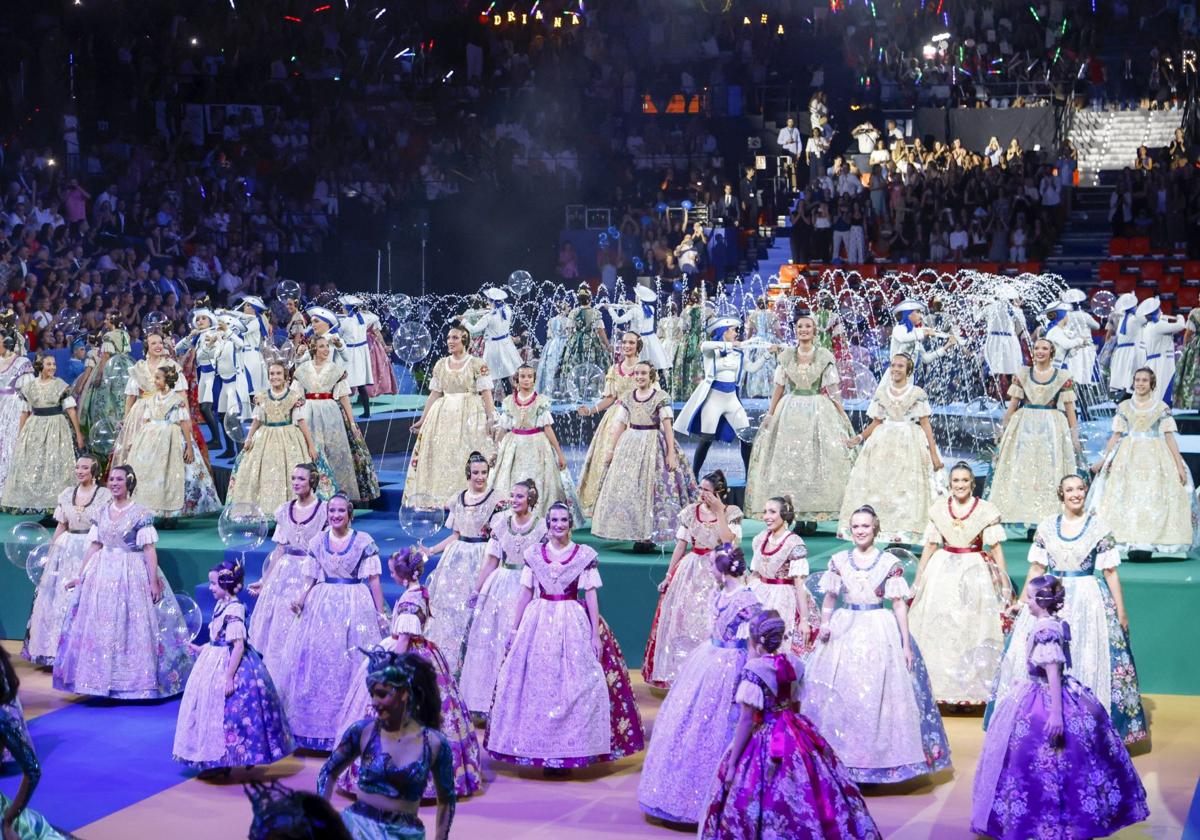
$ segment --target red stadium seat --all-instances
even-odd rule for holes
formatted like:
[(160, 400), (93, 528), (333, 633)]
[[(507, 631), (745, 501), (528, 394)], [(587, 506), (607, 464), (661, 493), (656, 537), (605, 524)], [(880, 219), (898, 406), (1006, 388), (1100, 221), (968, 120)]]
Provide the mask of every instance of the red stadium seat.
[(1128, 253), (1132, 256), (1142, 257), (1150, 254), (1150, 241), (1148, 237), (1134, 237), (1129, 240), (1129, 248)]
[(1177, 294), (1181, 286), (1181, 276), (1178, 274), (1167, 274), (1158, 283), (1159, 294)]
[(1120, 276), (1122, 272), (1122, 267), (1120, 263), (1112, 260), (1100, 263), (1098, 275), (1101, 280), (1112, 282), (1117, 280)]
[(1117, 257), (1124, 256), (1129, 254), (1129, 239), (1122, 237), (1114, 237), (1110, 240), (1109, 251), (1110, 256)]
[(1156, 261), (1148, 261), (1138, 264), (1135, 272), (1141, 282), (1156, 282), (1162, 279), (1164, 275), (1164, 268), (1163, 263)]
[(1123, 274), (1118, 276), (1114, 282), (1114, 293), (1121, 294), (1134, 291), (1137, 286), (1137, 280), (1134, 275)]
[(1176, 303), (1179, 308), (1184, 309), (1190, 309), (1200, 305), (1200, 286), (1183, 286), (1179, 290), (1176, 296)]
[(1182, 263), (1182, 272), (1184, 280), (1189, 281), (1200, 281), (1200, 260), (1189, 260)]

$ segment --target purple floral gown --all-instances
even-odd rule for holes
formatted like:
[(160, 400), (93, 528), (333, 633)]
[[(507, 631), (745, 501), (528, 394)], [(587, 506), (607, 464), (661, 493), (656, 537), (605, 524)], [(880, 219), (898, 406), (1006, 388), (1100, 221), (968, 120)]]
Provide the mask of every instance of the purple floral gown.
[(734, 771), (727, 777), (721, 764), (699, 833), (701, 840), (844, 840), (881, 837), (855, 782), (834, 751), (808, 719), (797, 711), (803, 663), (793, 655), (773, 654), (747, 662), (734, 700), (756, 710), (755, 726)]
[(173, 751), (174, 759), (197, 769), (251, 766), (276, 762), (294, 751), (295, 745), (275, 686), (258, 653), (249, 644), (244, 644), (242, 656), (234, 676), (233, 694), (225, 695), (226, 674), (233, 643), (246, 640), (245, 606), (234, 599), (218, 603), (209, 626), (210, 643), (203, 647), (186, 684), (178, 715)]
[(1048, 837), (1057, 840), (1103, 837), (1149, 817), (1145, 790), (1107, 709), (1086, 686), (1067, 673), (1062, 676), (1062, 706), (1064, 729), (1061, 745), (1052, 744), (1045, 732), (1051, 706), (1045, 667), (1056, 662), (1065, 670), (1071, 666), (1069, 626), (1056, 618), (1043, 616), (1027, 639), (1026, 658), (1030, 679), (999, 701), (987, 732), (974, 780), (972, 831), (1005, 840)]

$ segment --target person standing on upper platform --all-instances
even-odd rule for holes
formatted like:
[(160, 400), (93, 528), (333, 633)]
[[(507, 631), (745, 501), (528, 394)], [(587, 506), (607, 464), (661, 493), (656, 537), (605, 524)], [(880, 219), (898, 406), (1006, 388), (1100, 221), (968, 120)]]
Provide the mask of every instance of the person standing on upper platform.
[(357, 391), (363, 418), (370, 418), (369, 396), (365, 387), (374, 383), (374, 378), (371, 365), (370, 352), (367, 342), (367, 330), (379, 323), (378, 317), (373, 313), (362, 309), (364, 301), (356, 295), (344, 295), (338, 298), (347, 313), (338, 317), (338, 326), (345, 342), (346, 354), (347, 384), (352, 391)]
[(492, 308), (472, 321), (465, 321), (464, 325), (472, 336), (483, 334), (486, 339), (483, 356), (494, 382), (503, 382), (513, 375), (522, 363), (522, 359), (511, 337), (511, 330), (513, 319), (512, 309), (507, 303), (508, 295), (504, 290), (494, 287), (490, 287), (483, 290), (482, 294), (492, 302)]
[(891, 333), (889, 358), (902, 354), (910, 357), (918, 368), (913, 378), (920, 378), (920, 364), (927, 364), (943, 357), (958, 342), (954, 335), (945, 336), (946, 342), (942, 347), (932, 350), (925, 349), (925, 339), (942, 336), (922, 324), (926, 309), (924, 303), (907, 298), (892, 310), (897, 321)]
[(1118, 402), (1128, 398), (1131, 391), (1134, 371), (1143, 364), (1139, 342), (1144, 320), (1134, 311), (1138, 304), (1136, 296), (1132, 293), (1124, 293), (1115, 302), (1112, 315), (1115, 343), (1110, 362), (1109, 390), (1117, 393), (1116, 398)]
[(1141, 345), (1146, 366), (1154, 372), (1156, 381), (1153, 398), (1170, 403), (1176, 364), (1174, 350), (1174, 335), (1185, 330), (1186, 321), (1180, 316), (1163, 316), (1159, 298), (1151, 297), (1139, 304), (1136, 311), (1145, 322), (1141, 331)]
[(671, 369), (671, 359), (667, 354), (657, 333), (657, 311), (654, 305), (657, 301), (657, 295), (653, 289), (639, 284), (634, 290), (638, 301), (634, 303), (613, 305), (613, 325), (629, 325), (625, 328), (638, 334), (642, 340), (640, 360), (649, 362), (656, 371), (665, 371)]
[(1002, 286), (997, 293), (997, 299), (989, 304), (984, 311), (986, 334), (983, 350), (984, 358), (990, 377), (999, 379), (998, 392), (1001, 397), (1006, 394), (1010, 378), (1019, 372), (1022, 364), (1022, 339), (1028, 337), (1026, 325), (1020, 307), (1019, 291), (1010, 286)]

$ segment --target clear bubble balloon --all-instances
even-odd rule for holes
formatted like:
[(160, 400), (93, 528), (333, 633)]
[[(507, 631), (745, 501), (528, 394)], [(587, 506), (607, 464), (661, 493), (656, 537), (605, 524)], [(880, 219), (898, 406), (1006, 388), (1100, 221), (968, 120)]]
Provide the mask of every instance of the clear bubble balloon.
[(123, 388), (128, 381), (134, 363), (128, 355), (121, 354), (110, 358), (105, 363), (103, 368), (102, 383), (108, 388)]
[(219, 517), (218, 524), (218, 533), (221, 540), (227, 548), (244, 551), (259, 547), (266, 538), (269, 527), (268, 518), (257, 504), (250, 502), (237, 502), (226, 506)]
[(1091, 312), (1099, 318), (1104, 318), (1111, 314), (1116, 300), (1116, 296), (1113, 292), (1105, 290), (1101, 290), (1092, 295), (1091, 302)]
[(12, 565), (24, 571), (26, 567), (29, 554), (38, 546), (48, 543), (51, 535), (42, 525), (35, 521), (22, 521), (14, 525), (10, 531), (9, 540), (5, 544), (5, 553), (8, 560)]
[(297, 353), (294, 343), (290, 339), (286, 339), (276, 348), (278, 361), (290, 368), (294, 366)]
[[(26, 560), (26, 574), (35, 588), (39, 586), (50, 565), (52, 544), (44, 543), (34, 547), (28, 554)], [(53, 576), (57, 573), (51, 570), (49, 573)]]
[(568, 392), (574, 400), (583, 403), (592, 403), (599, 399), (604, 387), (605, 373), (599, 366), (591, 363), (584, 363), (571, 369), (566, 377)]
[(203, 614), (193, 598), (183, 593), (176, 593), (172, 595), (165, 593), (155, 606), (159, 614), (159, 625), (163, 627), (169, 627), (177, 621), (181, 620), (186, 629), (190, 640), (194, 641), (199, 635), (203, 626)]
[(398, 515), (400, 529), (406, 536), (419, 542), (430, 539), (443, 529), (445, 521), (445, 512), (440, 503), (431, 496), (417, 496), (405, 500), (406, 504), (400, 508)]
[(62, 330), (66, 332), (70, 332), (78, 329), (81, 321), (81, 313), (77, 310), (71, 307), (63, 307), (57, 312), (54, 322), (54, 327)]
[(878, 386), (878, 381), (873, 372), (865, 364), (855, 361), (851, 361), (847, 372), (842, 381), (843, 396), (848, 399), (870, 399), (873, 395)]
[(277, 325), (281, 325), (286, 326), (291, 317), (291, 315), (283, 299), (278, 299), (269, 303), (269, 308), (271, 313), (273, 322)]
[(400, 321), (407, 320), (411, 314), (413, 309), (413, 302), (410, 296), (405, 294), (397, 294), (390, 299), (387, 309), (390, 315)]
[(530, 294), (533, 288), (533, 279), (531, 273), (525, 270), (516, 270), (511, 273), (508, 280), (508, 288), (516, 298), (522, 298)]
[(155, 310), (147, 313), (142, 319), (141, 324), (141, 328), (144, 335), (154, 331), (165, 331), (170, 324), (170, 320), (167, 315), (160, 311)]
[(913, 552), (905, 548), (897, 547), (890, 547), (886, 551), (898, 560), (907, 581), (911, 584), (914, 579), (918, 565), (918, 558)]
[(88, 448), (92, 451), (102, 455), (110, 455), (114, 449), (119, 436), (119, 424), (106, 418), (99, 418), (90, 428), (88, 434)]
[(986, 681), (990, 681), (998, 671), (1003, 655), (1003, 644), (997, 640), (989, 640), (982, 643), (967, 654), (967, 662), (977, 678)]
[(291, 280), (283, 280), (276, 286), (276, 296), (280, 299), (288, 299), (300, 301), (302, 296), (301, 286), (298, 282)]
[(432, 347), (432, 337), (429, 330), (424, 324), (412, 321), (405, 321), (398, 325), (392, 336), (392, 347), (398, 359), (405, 365), (412, 366), (423, 360), (429, 353)]
[[(228, 411), (223, 416), (222, 425), (227, 436), (236, 443), (240, 444), (244, 444), (247, 438), (249, 422), (242, 419), (237, 411)], [(217, 441), (213, 441), (209, 443), (215, 445)]]

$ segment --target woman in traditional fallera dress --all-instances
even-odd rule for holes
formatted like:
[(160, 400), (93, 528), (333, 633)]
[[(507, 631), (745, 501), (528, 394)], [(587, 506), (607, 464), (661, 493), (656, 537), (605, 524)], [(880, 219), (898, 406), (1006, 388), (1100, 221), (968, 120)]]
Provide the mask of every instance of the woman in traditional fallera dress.
[[(1062, 578), (1066, 593), (1062, 618), (1070, 625), (1073, 639), (1071, 675), (1092, 691), (1098, 701), (1106, 705), (1113, 723), (1127, 745), (1149, 738), (1129, 636), (1128, 625), (1118, 571), (1120, 557), (1110, 530), (1102, 520), (1085, 511), (1087, 482), (1071, 474), (1058, 483), (1063, 512), (1040, 523), (1029, 553), (1029, 580), (1048, 573)], [(993, 702), (1000, 702), (1030, 679), (1025, 664), (1025, 652), (1037, 618), (1024, 609), (1015, 620), (993, 690)], [(1094, 575), (1098, 568), (1103, 577)]]
[(636, 387), (634, 372), (642, 346), (641, 338), (633, 333), (627, 332), (621, 335), (620, 345), (621, 359), (616, 363), (608, 367), (601, 399), (593, 406), (580, 406), (577, 413), (583, 417), (595, 416), (603, 410), (604, 414), (592, 435), (581, 470), (578, 488), (584, 515), (591, 518), (595, 505), (615, 441), (613, 432), (620, 409), (619, 403)]
[(490, 711), (497, 677), (514, 622), (517, 605), (522, 590), (521, 577), (526, 550), (544, 541), (547, 531), (544, 517), (536, 516), (530, 508), (538, 503), (539, 491), (534, 481), (527, 479), (515, 483), (509, 492), (509, 509), (494, 514), (488, 528), (489, 538), (485, 550), (485, 561), (475, 582), (475, 591), (469, 603), (472, 611), (459, 684), (471, 715), (485, 719)]
[(987, 498), (999, 509), (1003, 523), (1032, 528), (1057, 509), (1056, 488), (1059, 478), (1075, 469), (1075, 456), (1081, 449), (1076, 418), (1074, 385), (1069, 372), (1054, 366), (1054, 345), (1046, 339), (1038, 339), (1033, 346), (1033, 367), (1020, 369), (1009, 389), (1009, 405), (999, 428), (999, 448), (991, 478)]
[(1195, 541), (1191, 508), (1194, 485), (1192, 476), (1180, 453), (1176, 439), (1177, 427), (1167, 404), (1154, 398), (1155, 373), (1148, 368), (1141, 368), (1133, 376), (1133, 397), (1120, 403), (1113, 418), (1113, 433), (1099, 459), (1091, 468), (1098, 474), (1088, 497), (1087, 506), (1111, 527), (1117, 543), (1126, 551), (1185, 555)]
[(489, 485), (490, 468), (486, 458), (480, 452), (471, 452), (464, 467), (467, 487), (446, 501), (447, 515), (445, 525), (452, 533), (428, 550), (431, 556), (442, 555), (427, 582), (431, 603), (430, 619), (426, 628), (426, 636), (442, 651), (450, 665), (451, 673), (459, 675), (472, 613), (470, 603), (479, 574), (485, 563), (488, 539), (488, 526), (493, 516), (504, 505), (504, 493)]
[(669, 688), (683, 663), (695, 648), (705, 643), (712, 633), (710, 606), (721, 582), (712, 575), (712, 551), (725, 543), (737, 545), (742, 537), (742, 512), (737, 506), (725, 504), (730, 490), (723, 472), (718, 470), (705, 476), (699, 483), (700, 500), (680, 511), (675, 548), (665, 577), (658, 587), (660, 595), (645, 652), (642, 673), (647, 683), (659, 688)]
[(577, 369), (584, 365), (594, 365), (604, 370), (612, 360), (612, 352), (601, 313), (592, 306), (592, 295), (586, 286), (581, 286), (576, 294), (577, 306), (568, 313), (568, 336), (558, 376), (561, 382), (569, 382)]
[(260, 652), (269, 670), (280, 677), (279, 662), (288, 634), (295, 626), (294, 601), (306, 585), (303, 565), (310, 543), (327, 528), (327, 503), (316, 496), (320, 475), (314, 464), (304, 463), (296, 466), (291, 475), (291, 485), (295, 497), (278, 508), (274, 513), (275, 527), (272, 537), (275, 546), (264, 565), (261, 579), (248, 587), (249, 594), (257, 599), (248, 628), (248, 639), (255, 649)]
[[(765, 297), (760, 297), (757, 302), (757, 308), (747, 313), (744, 328), (744, 334), (748, 340), (756, 338), (765, 345), (775, 344), (779, 341), (780, 325), (778, 315), (769, 308), (769, 304)], [(772, 396), (777, 359), (770, 355), (763, 366), (752, 372), (747, 372), (742, 384), (744, 396), (750, 398), (763, 398)]]
[(976, 833), (1006, 840), (1022, 840), (1033, 837), (1104, 837), (1149, 817), (1145, 790), (1119, 733), (1114, 729), (1105, 704), (1069, 673), (1073, 659), (1071, 627), (1057, 616), (1066, 598), (1062, 581), (1054, 576), (1033, 577), (1025, 591), (1026, 608), (1035, 621), (1020, 653), (1029, 680), (998, 704), (985, 738), (974, 780), (971, 828)]
[(780, 352), (774, 374), (774, 386), (770, 405), (754, 443), (747, 474), (746, 503), (749, 510), (761, 510), (767, 499), (773, 496), (791, 495), (798, 519), (803, 522), (826, 521), (838, 516), (854, 460), (854, 452), (845, 447), (844, 441), (853, 431), (840, 400), (840, 377), (832, 351), (816, 345), (816, 323), (810, 314), (802, 314), (795, 323), (797, 346)]
[(541, 518), (552, 501), (565, 501), (576, 510), (576, 526), (583, 524), (578, 498), (566, 467), (566, 459), (554, 430), (550, 399), (534, 390), (535, 370), (527, 365), (523, 365), (516, 370), (516, 390), (503, 400), (498, 425), (503, 432), (498, 449), (495, 466), (489, 474), (489, 487), (507, 488), (524, 479), (533, 479), (539, 490), (535, 514)]
[(687, 463), (678, 457), (672, 422), (673, 415), (668, 395), (656, 386), (656, 373), (649, 362), (638, 362), (634, 369), (635, 389), (622, 401), (611, 432), (616, 439), (607, 456), (609, 460), (593, 514), (591, 532), (596, 538), (645, 544), (665, 541), (677, 532), (680, 512), (699, 494), (695, 479)]
[(774, 497), (767, 500), (762, 509), (762, 518), (767, 528), (754, 537), (749, 586), (766, 609), (773, 609), (781, 615), (786, 624), (784, 651), (803, 656), (811, 651), (819, 619), (814, 601), (805, 584), (809, 574), (808, 551), (803, 539), (791, 530), (795, 517), (794, 505), (789, 497)]
[(156, 699), (180, 694), (193, 664), (189, 634), (177, 602), (158, 564), (155, 544), (158, 538), (150, 511), (130, 498), (137, 488), (137, 476), (129, 465), (118, 465), (109, 470), (107, 485), (112, 499), (94, 512), (88, 537), (91, 544), (78, 576), (65, 584), (69, 590), (78, 589), (60, 638), (54, 664), (53, 683), (56, 689), (80, 694), (121, 699)]
[(919, 543), (928, 522), (928, 510), (934, 495), (934, 472), (943, 468), (929, 420), (931, 409), (925, 392), (911, 381), (913, 362), (910, 357), (899, 353), (892, 358), (888, 376), (880, 384), (866, 411), (871, 422), (848, 445), (863, 444), (849, 478), (839, 517), (838, 537), (849, 538), (849, 515), (861, 505), (868, 505), (876, 511), (881, 525), (880, 540), (912, 544)]
[(163, 336), (157, 332), (146, 335), (144, 342), (145, 358), (134, 364), (130, 371), (125, 387), (125, 414), (113, 452), (118, 455), (130, 451), (145, 425), (150, 401), (157, 392), (155, 385), (155, 372), (162, 367), (172, 367), (179, 376), (173, 389), (185, 394), (188, 386), (181, 367), (169, 354)]
[(572, 541), (570, 511), (560, 503), (552, 506), (547, 516), (548, 542), (527, 549), (511, 642), (499, 673), (484, 746), (498, 760), (526, 766), (538, 766), (554, 771), (620, 759), (643, 746), (642, 727), (628, 682), (619, 678), (627, 668), (614, 645), (608, 644), (598, 609), (597, 589), (601, 586), (596, 551)]
[[(455, 679), (441, 651), (424, 636), (424, 629), (430, 610), (427, 590), (420, 583), (426, 555), (418, 548), (406, 548), (390, 557), (388, 564), (392, 578), (404, 588), (393, 609), (390, 633), (378, 646), (384, 650), (399, 653), (411, 652), (427, 661), (434, 670), (440, 699), (442, 721), (441, 730), (451, 754), (453, 766), (453, 785), (457, 797), (467, 797), (482, 790), (481, 749), (467, 708)], [(339, 732), (345, 732), (358, 720), (375, 716), (371, 695), (365, 682), (371, 661), (363, 660), (339, 713)], [(360, 766), (356, 761), (338, 781), (339, 790), (351, 794), (356, 793)], [(431, 781), (426, 786), (423, 798), (432, 799), (437, 795)]]
[(715, 581), (707, 608), (710, 637), (688, 653), (656, 718), (638, 786), (638, 805), (649, 815), (669, 822), (698, 823), (717, 769), (732, 736), (735, 721), (729, 710), (745, 660), (750, 621), (762, 609), (757, 599), (745, 585), (746, 560), (740, 548), (726, 544), (716, 549), (704, 571)]
[(702, 354), (699, 346), (704, 340), (707, 314), (698, 292), (694, 291), (689, 294), (688, 302), (682, 310), (680, 317), (682, 324), (683, 333), (674, 350), (672, 369), (672, 402), (684, 402), (704, 378)]
[(131, 345), (128, 333), (118, 324), (116, 311), (106, 314), (96, 363), (85, 372), (84, 381), (75, 385), (79, 398), (79, 413), (81, 430), (85, 438), (98, 454), (106, 456), (111, 453), (116, 431), (124, 415), (124, 389), (128, 371), (135, 363), (130, 355)]
[(1175, 385), (1172, 395), (1172, 404), (1177, 409), (1193, 409), (1200, 408), (1200, 306), (1196, 306), (1188, 314), (1183, 339), (1183, 349), (1179, 359)]
[(174, 759), (202, 772), (273, 763), (294, 752), (295, 746), (276, 687), (257, 650), (247, 644), (245, 606), (236, 599), (244, 581), (244, 571), (239, 562), (226, 559), (208, 572), (209, 589), (216, 603), (209, 627), (209, 643), (196, 650), (199, 654), (187, 682), (180, 705), (173, 747)]
[(54, 516), (58, 524), (51, 541), (51, 547), (37, 589), (21, 655), (37, 665), (53, 666), (63, 626), (72, 603), (72, 594), (66, 590), (65, 583), (77, 577), (91, 544), (88, 534), (92, 524), (92, 514), (111, 499), (109, 491), (98, 483), (102, 468), (97, 456), (86, 454), (76, 459), (75, 474), (78, 483), (60, 494)]
[(482, 360), (466, 353), (467, 330), (455, 323), (448, 328), (446, 336), (448, 354), (435, 364), (429, 383), (429, 393), (420, 418), (412, 425), (412, 431), (418, 434), (404, 488), (403, 506), (420, 508), (439, 506), (462, 486), (458, 473), (471, 451), (479, 451), (488, 457), (495, 451), (489, 434), (494, 422), (492, 382), (487, 366)]
[(537, 364), (535, 388), (538, 392), (553, 398), (559, 395), (564, 388), (564, 381), (561, 376), (561, 368), (569, 334), (569, 304), (563, 301), (558, 304), (557, 313), (548, 319), (546, 327), (548, 339), (541, 349)]
[(57, 369), (54, 356), (40, 356), (33, 364), (34, 378), (26, 379), (18, 391), (22, 405), (16, 444), (12, 453), (12, 461), (0, 500), (0, 509), (10, 513), (47, 513), (54, 510), (59, 493), (73, 485), (76, 451), (85, 448), (69, 385), (55, 376)]
[(17, 338), (13, 333), (0, 333), (0, 492), (6, 483), (13, 461), (13, 451), (16, 443), (23, 407), (19, 389), (26, 379), (33, 378), (33, 369), (31, 363), (24, 355), (16, 352)]
[(357, 801), (342, 813), (342, 821), (354, 840), (425, 840), (427, 834), (417, 813), (431, 773), (437, 796), (437, 821), (432, 840), (448, 840), (456, 803), (451, 752), (445, 736), (439, 731), (442, 725), (436, 675), (429, 663), (416, 654), (374, 650), (368, 654), (367, 684), (377, 716), (360, 720), (340, 735), (336, 749), (318, 773), (318, 792), (327, 799), (331, 799), (337, 778), (354, 760), (361, 760)]
[(720, 763), (698, 834), (701, 840), (877, 840), (881, 837), (850, 770), (811, 719), (800, 712), (801, 695), (808, 679), (803, 661), (782, 651), (784, 628), (782, 619), (772, 611), (762, 611), (751, 621), (748, 658), (734, 696), (739, 715), (732, 742)]
[(399, 388), (389, 351), (384, 339), (381, 325), (377, 320), (367, 325), (366, 336), (373, 381), (365, 386), (368, 397), (373, 398), (380, 396), (398, 394)]
[(295, 381), (304, 392), (304, 417), (313, 441), (332, 471), (334, 485), (356, 502), (367, 502), (379, 496), (379, 488), (370, 454), (354, 419), (345, 367), (331, 358), (331, 348), (327, 337), (321, 336), (313, 339), (310, 358), (298, 366), (294, 375)]
[[(854, 548), (834, 554), (821, 581), (824, 597), (819, 643), (807, 661), (807, 671), (802, 693), (802, 711), (813, 721), (848, 767), (850, 777), (859, 783), (893, 783), (950, 768), (950, 748), (919, 648), (909, 634), (906, 600), (911, 594), (896, 557), (873, 547), (879, 535), (879, 519), (867, 505), (849, 517)], [(891, 600), (890, 612), (881, 602)]]
[(304, 417), (305, 398), (298, 385), (288, 382), (286, 367), (280, 362), (272, 362), (268, 367), (269, 386), (257, 396), (254, 419), (247, 434), (244, 450), (239, 454), (230, 482), (227, 503), (255, 503), (264, 511), (274, 511), (291, 498), (291, 474), (298, 464), (312, 462), (324, 466), (323, 459), (318, 463), (318, 452)]
[(950, 496), (931, 504), (923, 549), (914, 584), (914, 598), (909, 614), (909, 627), (922, 650), (936, 701), (948, 704), (986, 704), (1004, 642), (1001, 616), (1014, 598), (1001, 544), (1006, 538), (998, 510), (989, 502), (973, 496), (975, 477), (969, 465), (959, 461), (950, 470)]
[(334, 495), (327, 504), (329, 530), (313, 538), (301, 566), (307, 583), (292, 605), (300, 620), (288, 633), (276, 671), (279, 677), (278, 685), (298, 747), (319, 751), (332, 749), (338, 738), (338, 713), (362, 659), (358, 649), (368, 649), (378, 644), (385, 635), (388, 619), (379, 580), (381, 570), (377, 547), (370, 535), (352, 528), (353, 507), (344, 495)]
[(140, 485), (139, 502), (153, 511), (156, 517), (167, 519), (204, 515), (221, 510), (221, 503), (209, 468), (200, 455), (193, 433), (186, 397), (175, 389), (179, 373), (172, 367), (161, 367), (154, 372), (155, 394), (144, 403), (142, 430), (132, 442), (128, 452), (118, 453), (118, 457), (129, 464), (144, 477)]

